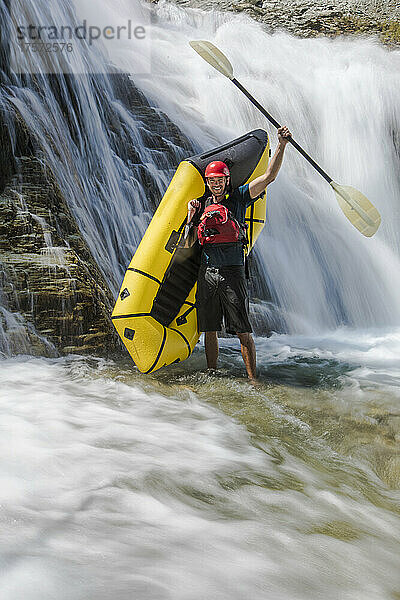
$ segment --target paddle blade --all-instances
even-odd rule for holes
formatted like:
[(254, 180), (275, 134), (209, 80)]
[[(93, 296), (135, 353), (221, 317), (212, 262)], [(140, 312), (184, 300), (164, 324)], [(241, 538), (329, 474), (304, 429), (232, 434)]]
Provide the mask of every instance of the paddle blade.
[(223, 53), (214, 45), (210, 42), (202, 40), (188, 42), (192, 48), (207, 62), (217, 70), (231, 80), (234, 78), (232, 65)]
[(381, 217), (378, 211), (366, 197), (358, 190), (350, 186), (340, 185), (332, 181), (330, 184), (334, 190), (339, 205), (345, 215), (353, 225), (365, 236), (370, 237), (375, 234), (381, 222)]

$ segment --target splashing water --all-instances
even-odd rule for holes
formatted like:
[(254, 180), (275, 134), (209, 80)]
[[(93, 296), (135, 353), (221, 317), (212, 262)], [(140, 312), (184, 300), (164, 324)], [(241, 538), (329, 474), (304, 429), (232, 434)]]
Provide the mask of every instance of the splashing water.
[[(5, 361), (0, 372), (2, 533), (0, 543), (2, 558), (2, 595), (6, 600), (63, 598), (70, 600), (89, 598), (194, 599), (205, 597), (240, 600), (245, 597), (302, 600), (313, 598), (365, 598), (375, 600), (393, 598), (398, 591), (398, 546), (400, 534), (396, 491), (388, 489), (373, 471), (388, 479), (396, 473), (396, 460), (387, 441), (376, 436), (389, 433), (392, 426), (373, 417), (373, 399), (363, 396), (354, 407), (344, 393), (335, 404), (328, 393), (303, 394), (287, 392), (283, 386), (252, 390), (247, 383), (206, 377), (201, 382), (186, 376), (185, 385), (154, 379), (145, 383), (142, 378), (114, 364), (77, 358), (53, 361), (41, 359)], [(373, 441), (366, 456), (362, 442)]]

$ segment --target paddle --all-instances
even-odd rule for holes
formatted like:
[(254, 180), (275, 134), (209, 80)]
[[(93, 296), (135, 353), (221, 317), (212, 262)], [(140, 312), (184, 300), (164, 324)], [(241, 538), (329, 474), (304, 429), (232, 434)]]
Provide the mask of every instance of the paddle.
[[(293, 138), (289, 138), (289, 141), (332, 187), (334, 191), (340, 207), (351, 223), (365, 236), (370, 237), (375, 234), (380, 224), (381, 220), (380, 214), (368, 199), (359, 191), (352, 187), (336, 183), (306, 152)], [(218, 48), (208, 41), (191, 41), (190, 45), (201, 57), (217, 70), (232, 81), (276, 128), (282, 127), (250, 93), (246, 90), (238, 80), (234, 77), (232, 65), (227, 58)]]

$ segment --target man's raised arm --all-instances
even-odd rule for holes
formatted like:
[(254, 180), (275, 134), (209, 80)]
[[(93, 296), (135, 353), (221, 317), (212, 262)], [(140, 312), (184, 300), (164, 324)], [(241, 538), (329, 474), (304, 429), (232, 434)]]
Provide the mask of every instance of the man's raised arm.
[(249, 185), (249, 192), (252, 199), (256, 198), (263, 193), (269, 184), (275, 180), (282, 164), (285, 148), (291, 136), (289, 129), (285, 126), (278, 129), (278, 144), (274, 154), (269, 163), (265, 173), (252, 181)]

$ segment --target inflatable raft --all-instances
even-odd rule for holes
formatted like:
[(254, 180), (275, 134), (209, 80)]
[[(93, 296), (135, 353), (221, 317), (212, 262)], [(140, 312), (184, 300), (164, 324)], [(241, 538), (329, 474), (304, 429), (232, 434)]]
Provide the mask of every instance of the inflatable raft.
[[(126, 272), (111, 318), (118, 333), (136, 365), (142, 373), (148, 374), (164, 366), (182, 361), (189, 357), (199, 338), (195, 300), (196, 285), (201, 255), (201, 249), (198, 243), (187, 249), (180, 242), (186, 225), (188, 200), (206, 195), (204, 171), (208, 163), (214, 160), (223, 160), (230, 169), (233, 188), (248, 182), (265, 172), (270, 154), (268, 137), (265, 131), (258, 129), (215, 149), (187, 159), (180, 163), (170, 184), (152, 219), (144, 236)], [(264, 193), (246, 212), (250, 245), (249, 250), (253, 246), (265, 223), (266, 215), (266, 197)]]

